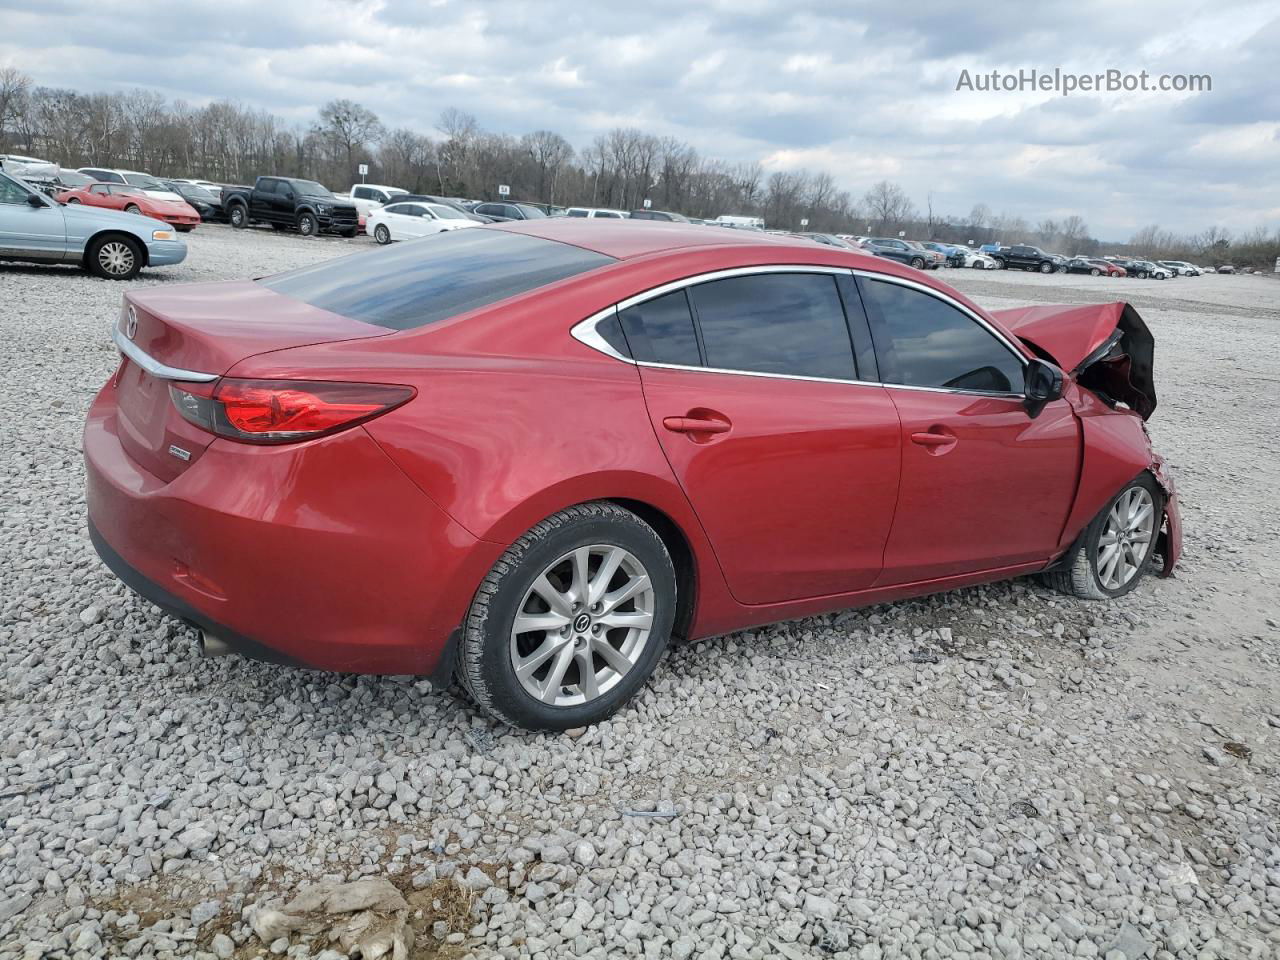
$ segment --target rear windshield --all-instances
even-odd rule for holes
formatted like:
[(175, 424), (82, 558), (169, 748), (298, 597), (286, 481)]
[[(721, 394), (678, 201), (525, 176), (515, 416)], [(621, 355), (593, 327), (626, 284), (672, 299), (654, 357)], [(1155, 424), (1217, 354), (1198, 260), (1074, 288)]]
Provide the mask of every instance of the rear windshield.
[(277, 292), (340, 315), (397, 330), (421, 327), (615, 262), (614, 258), (559, 242), (497, 230), (480, 228), (448, 232), (337, 260), (317, 264), (257, 281)]

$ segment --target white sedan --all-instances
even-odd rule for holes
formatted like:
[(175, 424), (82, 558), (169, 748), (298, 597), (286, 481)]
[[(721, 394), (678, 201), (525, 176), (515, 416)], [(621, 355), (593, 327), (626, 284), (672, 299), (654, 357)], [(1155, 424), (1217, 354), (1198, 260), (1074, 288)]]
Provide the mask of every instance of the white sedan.
[(366, 219), (366, 232), (381, 244), (423, 237), (451, 230), (473, 227), (481, 225), (479, 221), (471, 219), (461, 212), (445, 205), (422, 202), (401, 202), (387, 205), (373, 210)]

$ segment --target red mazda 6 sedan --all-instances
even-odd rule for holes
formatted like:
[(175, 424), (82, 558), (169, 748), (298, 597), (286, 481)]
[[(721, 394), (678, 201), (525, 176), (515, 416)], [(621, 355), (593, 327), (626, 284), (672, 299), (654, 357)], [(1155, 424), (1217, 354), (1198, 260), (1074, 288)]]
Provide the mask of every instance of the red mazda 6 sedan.
[(801, 241), (689, 225), (556, 218), (452, 232), (256, 280), (157, 288), (128, 293), (114, 335), (124, 359), (89, 411), (84, 439), (90, 536), (107, 565), (137, 592), (200, 628), (206, 649), (337, 671), (458, 677), (481, 706), (509, 723), (546, 730), (575, 727), (610, 715), (647, 680), (672, 636), (687, 638), (1036, 572), (1079, 597), (1114, 598), (1132, 589), (1151, 566), (1172, 571), (1182, 540), (1173, 484), (1144, 427), (1155, 406), (1152, 336), (1128, 304), (1042, 306), (988, 313), (942, 283), (884, 259)]

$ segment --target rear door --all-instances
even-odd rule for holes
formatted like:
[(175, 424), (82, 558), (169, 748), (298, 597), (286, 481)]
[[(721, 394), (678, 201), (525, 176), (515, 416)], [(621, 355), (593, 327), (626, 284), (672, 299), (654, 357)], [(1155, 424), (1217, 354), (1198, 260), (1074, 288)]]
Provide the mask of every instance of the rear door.
[[(848, 271), (816, 272), (771, 268), (690, 284), (633, 305), (623, 304), (619, 314), (627, 345), (639, 365), (648, 412), (665, 454), (711, 540), (734, 597), (744, 604), (761, 604), (853, 591), (870, 586), (879, 575), (897, 493), (901, 435), (894, 407), (883, 386), (861, 382), (843, 302), (842, 285), (853, 286)], [(864, 325), (859, 360), (873, 363)]]
[(862, 275), (858, 281), (873, 333), (879, 369), (902, 423), (901, 492), (878, 586), (914, 582), (1044, 560), (1055, 551), (1073, 499), (1079, 468), (1080, 444), (1078, 424), (1067, 400), (1052, 401), (1033, 420), (1023, 407), (1024, 358), (975, 314), (936, 292), (889, 277), (874, 279)]

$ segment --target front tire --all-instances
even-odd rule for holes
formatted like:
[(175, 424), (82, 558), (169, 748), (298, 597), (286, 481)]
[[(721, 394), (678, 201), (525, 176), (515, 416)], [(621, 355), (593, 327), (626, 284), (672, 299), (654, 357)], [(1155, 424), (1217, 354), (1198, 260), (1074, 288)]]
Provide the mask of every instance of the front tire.
[(136, 276), (142, 267), (144, 258), (141, 246), (136, 240), (122, 235), (111, 235), (94, 241), (87, 250), (85, 264), (90, 273), (103, 279), (118, 280), (129, 280)]
[(249, 224), (249, 220), (245, 206), (240, 203), (236, 203), (231, 206), (228, 216), (230, 225), (234, 228), (239, 229), (246, 228)]
[(909, 265), (917, 269), (923, 269), (925, 264), (924, 265), (924, 260), (918, 257), (914, 257), (909, 261)]
[(1112, 599), (1130, 592), (1144, 576), (1153, 555), (1163, 516), (1163, 493), (1150, 475), (1145, 473), (1126, 486), (1104, 507), (1080, 536), (1058, 569), (1044, 573), (1046, 584), (1059, 591), (1086, 599)]
[(318, 222), (315, 216), (307, 211), (298, 216), (297, 221), (297, 227), (299, 234), (305, 237), (310, 237), (315, 236), (318, 232)]
[(507, 550), (480, 585), (464, 624), (456, 669), (463, 686), (482, 709), (508, 724), (529, 729), (559, 731), (599, 722), (616, 712), (650, 677), (668, 642), (676, 611), (676, 577), (671, 557), (658, 533), (636, 515), (613, 503), (598, 501), (570, 507), (540, 522)]
[(135, 204), (129, 204), (124, 208), (124, 212), (136, 215), (142, 215), (141, 209)]
[(1090, 275), (1096, 277), (1101, 274), (1101, 270), (1097, 268), (1090, 269)]
[(1042, 274), (1048, 274), (1054, 272), (1054, 264), (1045, 262), (1040, 265), (1039, 269)]
[(375, 227), (374, 238), (378, 244), (385, 245), (391, 243), (391, 236), (388, 227), (384, 224), (380, 224)]

